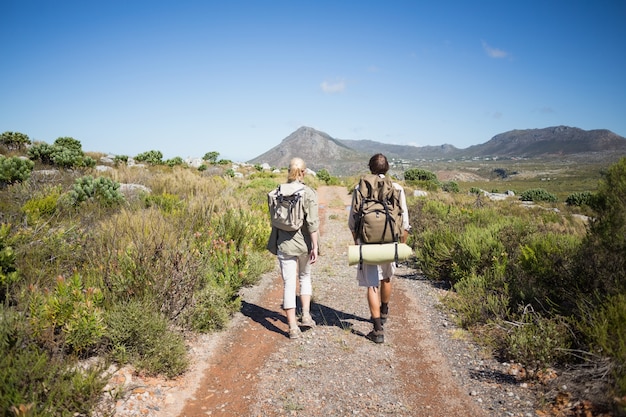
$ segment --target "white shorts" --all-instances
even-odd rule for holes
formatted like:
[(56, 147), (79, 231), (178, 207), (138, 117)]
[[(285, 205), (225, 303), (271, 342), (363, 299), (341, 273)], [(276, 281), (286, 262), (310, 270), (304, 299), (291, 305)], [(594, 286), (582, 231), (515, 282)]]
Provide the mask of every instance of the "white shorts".
[(395, 273), (396, 267), (395, 261), (381, 265), (375, 265), (365, 264), (356, 266), (357, 270), (357, 279), (359, 286), (366, 287), (378, 287), (381, 280), (392, 277)]

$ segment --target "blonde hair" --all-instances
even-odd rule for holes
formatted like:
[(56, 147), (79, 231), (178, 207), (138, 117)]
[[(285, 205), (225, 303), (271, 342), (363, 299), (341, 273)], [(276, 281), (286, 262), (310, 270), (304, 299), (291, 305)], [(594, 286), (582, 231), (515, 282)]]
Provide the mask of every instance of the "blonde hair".
[(296, 157), (291, 160), (289, 165), (288, 172), (288, 183), (293, 181), (298, 180), (304, 177), (306, 169), (306, 165), (304, 161), (300, 158)]

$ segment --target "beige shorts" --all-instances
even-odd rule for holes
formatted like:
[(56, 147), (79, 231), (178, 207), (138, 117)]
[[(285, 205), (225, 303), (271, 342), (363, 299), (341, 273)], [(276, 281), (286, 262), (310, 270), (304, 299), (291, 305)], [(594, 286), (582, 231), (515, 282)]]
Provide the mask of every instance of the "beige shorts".
[(365, 264), (356, 266), (357, 270), (357, 279), (359, 286), (366, 287), (378, 287), (381, 280), (392, 277), (395, 273), (396, 267), (395, 261), (381, 265), (373, 265)]

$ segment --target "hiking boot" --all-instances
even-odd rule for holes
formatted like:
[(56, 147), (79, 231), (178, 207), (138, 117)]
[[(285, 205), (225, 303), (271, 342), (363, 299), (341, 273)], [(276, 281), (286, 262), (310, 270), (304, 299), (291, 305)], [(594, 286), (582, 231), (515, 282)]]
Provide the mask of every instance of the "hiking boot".
[(306, 315), (308, 316), (303, 316), (301, 319), (300, 326), (302, 327), (309, 328), (317, 326), (315, 322), (310, 315)]
[(300, 338), (301, 334), (302, 334), (300, 329), (298, 328), (300, 327), (294, 327), (289, 329), (289, 338), (291, 339), (295, 339)]
[(384, 332), (383, 330), (375, 331), (377, 330), (373, 330), (365, 336), (367, 337), (367, 338), (375, 343), (379, 344), (384, 343)]

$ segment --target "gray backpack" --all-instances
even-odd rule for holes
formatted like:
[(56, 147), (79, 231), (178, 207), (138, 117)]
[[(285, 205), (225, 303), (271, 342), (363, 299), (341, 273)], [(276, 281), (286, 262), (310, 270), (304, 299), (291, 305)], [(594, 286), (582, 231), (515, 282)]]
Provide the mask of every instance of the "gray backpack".
[(268, 193), (268, 204), (272, 226), (279, 229), (287, 231), (297, 231), (303, 226), (305, 217), (304, 208), (304, 185), (297, 182), (293, 182), (279, 185), (275, 190)]

